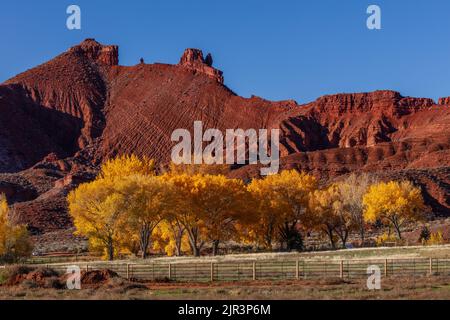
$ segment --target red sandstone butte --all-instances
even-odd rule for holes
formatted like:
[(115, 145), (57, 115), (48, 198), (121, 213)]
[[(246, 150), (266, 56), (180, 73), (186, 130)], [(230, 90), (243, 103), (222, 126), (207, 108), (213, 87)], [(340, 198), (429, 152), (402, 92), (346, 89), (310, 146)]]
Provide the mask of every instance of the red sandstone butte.
[[(14, 220), (27, 224), (36, 235), (65, 230), (72, 227), (65, 200), (66, 194), (80, 183), (93, 179), (103, 161), (118, 154), (131, 153), (150, 156), (162, 164), (169, 162), (172, 145), (170, 138), (173, 130), (179, 128), (192, 130), (194, 121), (202, 121), (205, 127), (223, 130), (230, 128), (281, 129), (281, 168), (293, 168), (313, 173), (324, 183), (351, 173), (366, 171), (375, 173), (387, 179), (410, 179), (422, 187), (427, 203), (437, 215), (450, 216), (450, 98), (443, 98), (436, 104), (432, 99), (405, 97), (395, 91), (378, 91), (366, 93), (327, 95), (302, 106), (291, 100), (274, 102), (258, 97), (242, 98), (225, 86), (222, 72), (214, 68), (211, 54), (204, 57), (201, 50), (187, 48), (177, 65), (140, 63), (134, 66), (120, 66), (118, 46), (105, 46), (92, 39), (88, 39), (48, 62), (22, 73), (0, 85), (0, 189), (14, 206)], [(259, 176), (258, 166), (242, 166), (233, 170), (229, 175), (247, 180)]]

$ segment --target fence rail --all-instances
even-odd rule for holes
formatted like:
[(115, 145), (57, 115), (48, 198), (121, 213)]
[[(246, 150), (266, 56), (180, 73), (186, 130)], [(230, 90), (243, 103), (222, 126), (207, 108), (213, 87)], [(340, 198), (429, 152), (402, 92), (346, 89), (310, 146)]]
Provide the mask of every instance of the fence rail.
[(88, 271), (106, 269), (112, 270), (124, 278), (150, 281), (167, 280), (185, 282), (236, 281), (269, 280), (285, 280), (331, 278), (353, 279), (366, 278), (368, 274), (368, 267), (375, 266), (379, 268), (381, 275), (385, 277), (398, 276), (421, 277), (431, 275), (450, 276), (450, 259), (435, 259), (421, 258), (419, 259), (395, 259), (373, 260), (331, 260), (327, 261), (305, 260), (272, 260), (211, 263), (207, 262), (191, 263), (155, 263), (141, 264), (100, 262), (96, 263), (86, 262), (59, 264), (51, 264), (41, 265), (55, 270), (60, 273), (65, 273), (68, 266), (78, 265), (82, 270)]

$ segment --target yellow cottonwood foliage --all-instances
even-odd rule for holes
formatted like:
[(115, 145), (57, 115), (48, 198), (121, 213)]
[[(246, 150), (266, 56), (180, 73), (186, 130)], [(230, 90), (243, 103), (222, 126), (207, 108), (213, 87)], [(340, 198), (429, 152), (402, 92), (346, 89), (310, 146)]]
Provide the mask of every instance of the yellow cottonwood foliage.
[(206, 164), (205, 161), (201, 164), (194, 164), (193, 159), (191, 164), (177, 164), (171, 163), (168, 168), (167, 173), (174, 174), (174, 175), (179, 174), (198, 175), (196, 174), (205, 175), (225, 175), (230, 172), (230, 165), (224, 164)]
[(73, 219), (76, 230), (76, 234), (88, 237), (91, 250), (104, 252), (107, 258), (111, 261), (119, 251), (119, 240), (124, 231), (123, 227), (123, 214), (127, 208), (126, 198), (121, 194), (115, 191), (115, 183), (109, 179), (98, 179), (93, 182), (82, 184), (76, 189), (69, 193), (68, 197), (69, 211)]
[(174, 194), (171, 209), (172, 214), (168, 218), (169, 221), (175, 221), (184, 227), (185, 231), (188, 236), (191, 248), (194, 255), (199, 255), (199, 251), (206, 241), (211, 241), (216, 249), (219, 241), (229, 240), (235, 233), (235, 223), (239, 220), (247, 218), (246, 211), (247, 190), (242, 181), (235, 179), (229, 179), (222, 175), (179, 173), (170, 172), (162, 176), (163, 179), (171, 182), (174, 189)]
[(377, 245), (378, 246), (382, 246), (388, 243), (397, 243), (397, 239), (395, 235), (394, 234), (390, 234), (386, 232), (379, 236), (377, 237), (375, 241)]
[(382, 182), (371, 186), (362, 201), (366, 207), (364, 214), (364, 219), (368, 222), (373, 223), (379, 220), (386, 225), (393, 226), (397, 233), (398, 238), (402, 240), (401, 230), (405, 223), (423, 219), (422, 212), (424, 208), (424, 203), (420, 189), (414, 186), (411, 182), (407, 181), (399, 182), (395, 181), (391, 181), (386, 183)]
[(135, 174), (127, 177), (115, 182), (115, 191), (123, 196), (126, 201), (126, 207), (124, 210), (124, 227), (123, 232), (126, 236), (133, 235), (137, 238), (142, 256), (146, 258), (148, 249), (150, 244), (150, 238), (154, 229), (165, 217), (172, 207), (172, 201), (174, 196), (172, 186), (170, 181), (164, 180), (159, 177), (139, 174)]
[(124, 177), (132, 175), (140, 174), (145, 175), (155, 175), (155, 165), (154, 160), (149, 158), (145, 157), (140, 158), (135, 155), (122, 155), (107, 161), (102, 165), (100, 176), (99, 178), (107, 179), (111, 179)]
[(337, 185), (332, 185), (327, 188), (321, 190), (317, 190), (312, 193), (309, 202), (308, 225), (313, 229), (317, 230), (326, 234), (329, 238), (332, 248), (335, 248), (335, 241), (336, 243), (335, 235), (342, 223), (346, 223), (341, 216), (343, 214), (340, 190)]
[(12, 224), (8, 217), (9, 213), (9, 207), (5, 196), (1, 193), (0, 198), (0, 262), (12, 263), (17, 262), (22, 258), (27, 257), (31, 254), (33, 246), (30, 240), (28, 231), (25, 225), (16, 225)]
[(189, 174), (179, 174), (167, 173), (161, 176), (161, 179), (168, 181), (172, 184), (174, 192), (170, 213), (166, 218), (171, 221), (176, 220), (184, 227), (186, 232), (188, 235), (191, 249), (194, 256), (199, 256), (201, 247), (204, 243), (203, 234), (204, 223), (202, 219), (202, 214), (196, 208), (193, 195), (194, 195), (196, 188), (196, 177)]
[[(107, 258), (111, 260), (122, 251), (126, 253), (135, 250), (131, 248), (137, 237), (128, 233), (129, 228), (124, 228), (127, 224), (126, 212), (135, 210), (138, 205), (142, 206), (142, 202), (129, 200), (133, 195), (141, 200), (135, 193), (131, 194), (131, 187), (124, 191), (117, 187), (126, 188), (127, 181), (131, 185), (131, 176), (155, 176), (155, 166), (154, 161), (145, 157), (140, 158), (135, 155), (123, 155), (107, 161), (103, 164), (99, 176), (93, 182), (82, 184), (68, 195), (69, 211), (73, 218), (77, 234), (88, 237), (91, 250), (104, 252)], [(134, 206), (129, 205), (133, 202)]]
[(428, 245), (440, 245), (445, 244), (445, 242), (442, 231), (439, 231), (435, 232), (430, 235), (430, 239), (427, 242)]
[[(300, 173), (294, 170), (287, 170), (278, 174), (267, 176), (266, 178), (258, 180), (253, 180), (248, 187), (248, 189), (252, 196), (252, 201), (255, 205), (253, 212), (257, 217), (257, 222), (250, 226), (247, 236), (254, 241), (270, 250), (277, 234), (287, 234), (289, 230), (295, 229), (306, 213), (310, 193), (317, 189), (317, 182), (314, 177), (305, 173)], [(280, 241), (287, 241), (282, 236)]]
[(175, 220), (170, 221), (168, 220), (163, 220), (154, 230), (152, 235), (153, 241), (153, 250), (166, 253), (169, 256), (180, 256), (189, 251), (190, 249), (188, 236), (185, 231), (184, 227)]
[(229, 240), (235, 235), (235, 223), (240, 220), (244, 220), (249, 218), (246, 203), (248, 199), (248, 192), (242, 180), (236, 179), (230, 179), (222, 175), (203, 175), (199, 174), (192, 176), (193, 186), (191, 193), (193, 209), (198, 213), (202, 221), (205, 234), (205, 238), (212, 242), (213, 248), (213, 254), (217, 253), (219, 242)]

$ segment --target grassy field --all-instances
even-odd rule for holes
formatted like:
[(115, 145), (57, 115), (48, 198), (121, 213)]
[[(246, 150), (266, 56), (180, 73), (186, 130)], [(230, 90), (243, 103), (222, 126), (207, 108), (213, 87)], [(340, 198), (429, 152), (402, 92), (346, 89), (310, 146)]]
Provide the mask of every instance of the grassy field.
[(414, 280), (406, 278), (391, 278), (383, 281), (381, 290), (373, 291), (368, 290), (365, 281), (343, 281), (339, 279), (310, 280), (269, 282), (260, 281), (252, 282), (213, 283), (209, 284), (201, 283), (147, 283), (138, 285), (122, 280), (115, 280), (96, 288), (87, 288), (74, 291), (36, 288), (28, 287), (30, 284), (13, 287), (0, 287), (0, 299), (107, 299), (145, 299), (160, 300), (169, 299), (192, 300), (199, 299), (232, 300), (260, 299), (269, 300), (296, 300), (319, 299), (331, 300), (354, 299), (428, 299), (433, 300), (450, 299), (450, 279), (446, 278), (433, 277)]
[[(158, 262), (163, 263), (186, 263), (219, 262), (252, 261), (273, 259), (280, 260), (294, 260), (298, 259), (313, 260), (336, 260), (359, 259), (402, 259), (425, 258), (450, 258), (450, 245), (441, 245), (439, 246), (423, 246), (366, 248), (316, 252), (292, 253), (283, 253), (279, 252), (267, 253), (258, 253), (238, 254), (218, 256), (214, 257), (208, 256), (197, 258), (187, 256), (185, 257), (153, 257), (144, 260), (140, 259), (118, 260), (109, 263), (117, 263), (121, 264), (125, 262), (142, 264)], [(74, 257), (67, 258), (61, 257), (34, 257), (29, 261), (33, 263), (57, 263), (74, 262)], [(83, 261), (96, 262), (96, 257), (78, 257), (78, 261)]]

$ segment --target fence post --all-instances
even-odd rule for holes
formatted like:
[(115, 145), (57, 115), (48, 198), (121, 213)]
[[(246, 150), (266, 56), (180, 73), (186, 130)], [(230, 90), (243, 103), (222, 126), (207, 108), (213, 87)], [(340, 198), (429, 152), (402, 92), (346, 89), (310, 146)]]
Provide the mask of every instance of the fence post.
[(210, 281), (213, 282), (214, 280), (214, 264), (215, 263), (211, 262), (210, 269)]
[(306, 264), (305, 260), (303, 260), (303, 275), (305, 280), (307, 279)]
[(168, 270), (168, 279), (171, 280), (172, 272), (172, 265), (170, 262), (168, 266), (169, 267)]
[(384, 268), (384, 274), (386, 278), (388, 275), (388, 261), (389, 260), (385, 259)]
[(86, 272), (89, 272), (89, 266), (87, 262), (86, 267)]
[(340, 262), (340, 278), (343, 279), (344, 275), (344, 262), (342, 259)]
[(130, 265), (131, 264), (127, 263), (127, 267), (126, 274), (127, 280), (130, 280)]
[(433, 260), (431, 257), (429, 260), (429, 275), (432, 276), (433, 274)]
[(253, 262), (252, 267), (253, 279), (255, 282), (256, 278), (256, 262)]
[(296, 260), (296, 271), (295, 276), (298, 281), (299, 279), (299, 260)]

